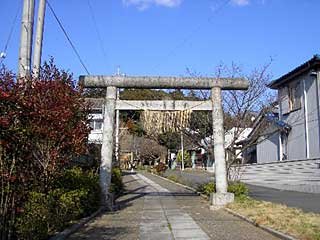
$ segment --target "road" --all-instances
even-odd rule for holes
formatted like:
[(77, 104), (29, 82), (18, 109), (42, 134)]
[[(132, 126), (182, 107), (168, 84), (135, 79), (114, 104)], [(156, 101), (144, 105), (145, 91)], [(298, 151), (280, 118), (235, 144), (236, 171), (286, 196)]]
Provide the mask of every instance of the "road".
[[(281, 190), (259, 186), (247, 184), (249, 191), (249, 196), (255, 199), (267, 201), (284, 204), (291, 207), (299, 208), (306, 212), (320, 213), (320, 194), (314, 193), (306, 193), (291, 191)], [(170, 170), (166, 172), (166, 176), (172, 175), (176, 175), (184, 184), (195, 188), (199, 185), (213, 180), (214, 178), (213, 173), (204, 172), (200, 171), (187, 171), (183, 172)]]

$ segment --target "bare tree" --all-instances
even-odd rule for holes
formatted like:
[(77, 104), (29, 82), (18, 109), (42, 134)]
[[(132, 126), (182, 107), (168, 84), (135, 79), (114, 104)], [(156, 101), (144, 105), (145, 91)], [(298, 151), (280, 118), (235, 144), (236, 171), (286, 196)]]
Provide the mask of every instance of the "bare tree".
[(141, 143), (140, 148), (140, 157), (143, 162), (146, 163), (148, 162), (150, 165), (160, 161), (165, 161), (167, 152), (167, 148), (161, 145), (156, 141), (148, 138), (144, 138)]
[[(223, 92), (224, 124), (225, 131), (228, 136), (228, 141), (226, 145), (228, 160), (227, 165), (228, 169), (237, 162), (244, 150), (256, 143), (254, 141), (247, 144), (240, 149), (236, 147), (240, 140), (244, 138), (253, 126), (254, 120), (260, 111), (268, 106), (273, 102), (274, 96), (273, 92), (267, 88), (267, 83), (269, 83), (271, 76), (269, 72), (269, 67), (272, 61), (271, 61), (261, 67), (253, 69), (249, 74), (245, 73), (240, 66), (234, 63), (229, 66), (222, 64), (216, 67), (215, 73), (215, 77), (231, 77), (229, 78), (244, 77), (249, 81), (249, 88), (245, 91), (232, 90)], [(197, 112), (193, 114), (190, 127), (192, 131), (189, 132), (190, 137), (200, 146), (206, 145), (210, 149), (213, 141), (212, 136), (212, 117), (210, 112)], [(199, 98), (206, 99), (210, 99), (210, 91), (200, 91), (195, 93)], [(188, 72), (193, 76), (200, 75), (196, 73)]]

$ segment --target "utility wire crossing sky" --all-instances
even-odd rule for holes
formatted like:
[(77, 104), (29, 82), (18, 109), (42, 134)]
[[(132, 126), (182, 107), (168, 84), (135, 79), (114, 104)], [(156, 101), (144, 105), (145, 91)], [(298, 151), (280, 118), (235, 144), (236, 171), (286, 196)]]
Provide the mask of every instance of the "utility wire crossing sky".
[[(126, 75), (161, 75), (188, 76), (188, 69), (205, 76), (212, 76), (216, 66), (222, 63), (229, 65), (233, 62), (240, 64), (246, 72), (256, 67), (260, 67), (273, 59), (269, 69), (275, 78), (286, 73), (298, 65), (311, 58), (313, 54), (320, 53), (319, 46), (320, 30), (317, 25), (320, 6), (320, 1), (316, 0), (204, 0), (200, 1), (180, 0), (73, 0), (64, 1), (58, 0), (49, 2), (61, 24), (60, 27), (52, 11), (47, 7), (45, 23), (43, 50), (43, 60), (48, 60), (52, 55), (59, 67), (73, 72), (76, 78), (82, 74), (101, 74), (108, 75), (115, 74), (118, 65)], [(2, 0), (1, 6), (2, 12), (2, 18), (0, 24), (0, 50), (7, 56), (0, 61), (12, 70), (17, 71), (22, 1)], [(61, 29), (61, 25), (65, 29), (66, 35)]]

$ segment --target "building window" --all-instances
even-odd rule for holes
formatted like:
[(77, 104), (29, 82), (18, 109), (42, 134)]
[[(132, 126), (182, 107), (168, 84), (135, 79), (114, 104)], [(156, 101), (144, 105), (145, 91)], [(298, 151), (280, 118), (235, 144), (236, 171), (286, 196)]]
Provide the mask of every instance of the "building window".
[(293, 84), (289, 85), (288, 89), (289, 99), (289, 110), (292, 111), (297, 110), (301, 108), (301, 86), (300, 81)]
[(103, 122), (103, 120), (101, 119), (92, 119), (90, 122), (90, 128), (93, 130), (102, 130)]

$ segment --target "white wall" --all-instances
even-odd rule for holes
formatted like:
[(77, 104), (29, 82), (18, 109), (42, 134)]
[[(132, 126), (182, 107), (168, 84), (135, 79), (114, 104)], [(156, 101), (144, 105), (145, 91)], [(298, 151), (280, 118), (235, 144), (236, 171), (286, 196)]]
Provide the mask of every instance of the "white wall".
[[(88, 138), (88, 142), (90, 143), (94, 143), (101, 144), (102, 142), (102, 141), (103, 125), (101, 129), (95, 129), (97, 130), (92, 129), (89, 134)], [(89, 114), (89, 119), (90, 117), (91, 121), (97, 120), (101, 120), (103, 119), (103, 115), (101, 114)]]

